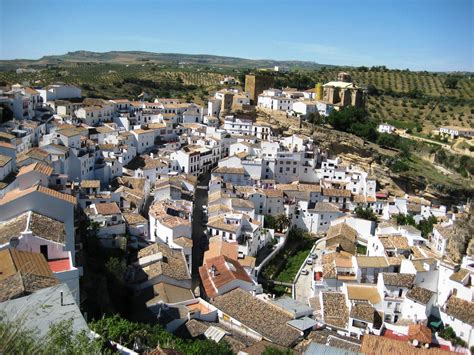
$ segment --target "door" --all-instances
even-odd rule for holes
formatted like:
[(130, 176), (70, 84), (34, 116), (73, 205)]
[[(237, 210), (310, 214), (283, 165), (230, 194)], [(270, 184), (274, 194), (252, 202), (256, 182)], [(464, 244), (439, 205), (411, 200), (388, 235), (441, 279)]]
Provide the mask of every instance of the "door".
[(40, 253), (43, 254), (46, 260), (50, 260), (48, 258), (48, 246), (46, 245), (40, 245)]

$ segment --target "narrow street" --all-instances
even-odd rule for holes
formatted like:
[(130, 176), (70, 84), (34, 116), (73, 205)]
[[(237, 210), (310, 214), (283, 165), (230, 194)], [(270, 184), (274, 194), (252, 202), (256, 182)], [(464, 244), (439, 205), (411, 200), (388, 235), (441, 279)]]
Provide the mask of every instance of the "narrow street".
[(193, 288), (199, 286), (199, 279), (198, 268), (202, 263), (203, 255), (207, 241), (203, 237), (205, 233), (206, 227), (203, 220), (203, 205), (207, 205), (208, 197), (208, 185), (210, 178), (210, 173), (205, 173), (199, 177), (195, 192), (193, 209), (192, 222), (193, 256), (192, 254), (193, 262), (192, 268), (193, 280)]

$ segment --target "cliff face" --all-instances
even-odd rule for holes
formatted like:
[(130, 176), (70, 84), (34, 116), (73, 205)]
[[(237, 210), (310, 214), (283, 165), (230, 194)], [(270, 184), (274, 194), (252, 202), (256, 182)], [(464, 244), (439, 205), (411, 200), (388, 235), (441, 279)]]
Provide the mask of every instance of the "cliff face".
[(474, 216), (471, 212), (466, 220), (462, 220), (456, 221), (453, 227), (454, 229), (452, 234), (448, 241), (447, 248), (447, 252), (449, 257), (454, 261), (459, 263), (464, 255), (473, 256), (474, 254)]
[[(465, 184), (452, 185), (447, 183), (440, 183), (433, 180), (431, 175), (422, 168), (417, 174), (410, 170), (396, 174), (392, 171), (383, 163), (386, 157), (397, 157), (398, 151), (391, 149), (383, 148), (374, 143), (367, 142), (362, 139), (351, 134), (319, 127), (317, 127), (312, 136), (323, 151), (328, 151), (330, 154), (342, 157), (344, 161), (358, 165), (377, 177), (378, 190), (396, 195), (401, 195), (405, 193), (422, 195), (427, 198), (438, 203), (444, 204), (449, 206), (463, 202), (470, 197), (474, 197), (474, 190), (472, 187), (472, 181), (466, 180)], [(427, 159), (427, 157), (423, 156), (424, 160), (420, 160), (423, 153), (414, 152), (413, 155), (419, 160), (433, 171), (433, 166)]]

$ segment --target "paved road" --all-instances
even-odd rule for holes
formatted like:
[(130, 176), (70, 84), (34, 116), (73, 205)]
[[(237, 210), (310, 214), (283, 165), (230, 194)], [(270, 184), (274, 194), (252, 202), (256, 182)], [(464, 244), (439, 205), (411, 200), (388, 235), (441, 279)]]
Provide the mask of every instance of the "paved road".
[(305, 304), (308, 304), (308, 299), (312, 297), (311, 283), (313, 274), (312, 267), (311, 265), (306, 265), (303, 270), (307, 270), (309, 275), (305, 275), (301, 274), (300, 275), (297, 280), (295, 287), (296, 295), (296, 300), (297, 300)]
[(208, 191), (207, 187), (210, 179), (210, 174), (205, 174), (200, 176), (195, 192), (193, 209), (192, 222), (193, 256), (193, 265), (192, 269), (193, 279), (193, 287), (197, 287), (200, 281), (199, 278), (198, 269), (202, 264), (204, 250), (203, 237), (206, 228), (203, 221), (203, 212), (202, 205), (207, 205), (208, 195)]
[[(312, 284), (313, 270), (313, 265), (305, 265), (303, 269), (308, 271), (308, 275), (300, 274), (296, 281), (295, 288), (295, 299), (308, 305), (308, 299), (313, 297), (313, 291), (311, 288)], [(317, 257), (316, 261), (317, 260), (322, 260), (322, 251), (324, 250), (326, 237), (316, 241), (315, 245), (311, 251), (311, 253), (316, 253)], [(304, 262), (306, 263), (307, 258)], [(312, 256), (307, 256), (310, 258)]]

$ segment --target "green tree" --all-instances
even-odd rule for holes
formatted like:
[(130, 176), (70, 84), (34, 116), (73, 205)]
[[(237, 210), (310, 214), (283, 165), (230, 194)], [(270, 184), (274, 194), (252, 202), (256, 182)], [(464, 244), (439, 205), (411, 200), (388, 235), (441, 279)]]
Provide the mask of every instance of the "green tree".
[(290, 226), (290, 221), (288, 217), (284, 214), (280, 214), (275, 217), (275, 229), (278, 231), (282, 231), (286, 229)]
[(456, 88), (458, 83), (460, 79), (458, 76), (454, 76), (451, 75), (447, 76), (444, 82), (444, 86), (447, 88), (451, 89), (455, 89)]
[(117, 281), (122, 282), (126, 269), (126, 265), (125, 260), (117, 257), (111, 257), (106, 263), (105, 265), (106, 269)]
[(276, 229), (276, 224), (275, 217), (271, 215), (265, 215), (264, 222), (264, 228), (272, 229)]
[(435, 216), (431, 216), (427, 219), (423, 219), (418, 223), (417, 228), (421, 231), (422, 237), (427, 238), (429, 234), (433, 232), (433, 226), (437, 223), (437, 219)]
[(371, 208), (365, 208), (365, 209), (361, 206), (359, 206), (355, 208), (354, 212), (358, 218), (367, 219), (367, 220), (376, 221), (378, 220), (377, 216), (373, 211)]
[(412, 215), (409, 215), (399, 214), (395, 216), (395, 218), (397, 225), (407, 225), (416, 226), (416, 223)]
[(364, 109), (348, 106), (339, 111), (333, 110), (328, 117), (327, 120), (336, 130), (338, 130), (354, 134), (358, 136), (372, 141), (376, 140), (378, 135), (376, 130), (375, 123), (369, 120), (367, 113)]
[(306, 120), (313, 125), (313, 126), (322, 124), (323, 122), (323, 120), (321, 116), (317, 112), (315, 113), (311, 113), (307, 116)]
[(72, 320), (65, 320), (51, 325), (46, 335), (41, 337), (36, 333), (26, 329), (22, 323), (7, 321), (0, 317), (0, 354), (69, 354), (101, 354), (101, 343), (93, 339), (85, 332), (74, 334), (72, 330)]
[(230, 346), (224, 341), (217, 343), (211, 340), (186, 340), (178, 337), (170, 333), (157, 324), (149, 324), (133, 322), (124, 319), (117, 315), (106, 317), (94, 322), (90, 323), (90, 328), (100, 335), (103, 342), (110, 340), (115, 341), (129, 348), (133, 348), (138, 344), (140, 348), (139, 351), (156, 348), (158, 345), (166, 349), (173, 349), (183, 353), (196, 355), (205, 354), (215, 355), (226, 354), (232, 354)]
[(265, 348), (265, 350), (260, 354), (263, 355), (291, 355), (294, 353), (293, 351), (289, 349), (284, 349), (284, 350), (271, 346), (269, 346)]

